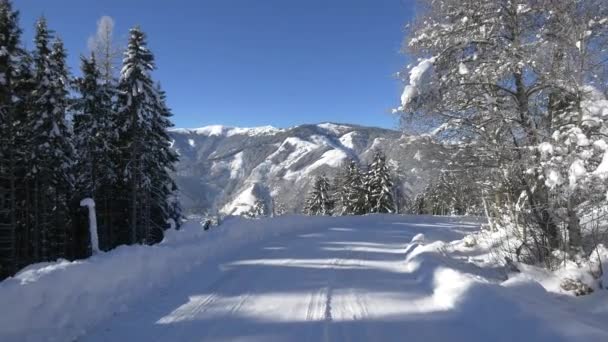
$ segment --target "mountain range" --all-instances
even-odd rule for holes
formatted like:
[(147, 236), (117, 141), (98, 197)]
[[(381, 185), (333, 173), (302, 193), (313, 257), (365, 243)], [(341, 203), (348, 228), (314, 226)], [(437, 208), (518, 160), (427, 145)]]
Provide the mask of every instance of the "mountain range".
[(297, 213), (303, 210), (306, 196), (316, 175), (324, 175), (334, 178), (344, 163), (352, 159), (359, 162), (364, 168), (377, 150), (384, 152), (392, 172), (396, 186), (402, 197), (410, 197), (424, 187), (437, 169), (438, 157), (441, 152), (429, 137), (404, 135), (400, 131), (347, 124), (323, 123), (302, 125), (283, 129), (270, 126), (250, 128), (231, 127), (216, 125), (193, 129), (174, 128), (169, 132), (173, 140), (172, 147), (181, 157), (176, 167), (175, 178), (181, 192), (182, 204), (186, 213), (238, 215), (248, 212), (260, 200), (269, 210), (279, 210), (289, 213)]

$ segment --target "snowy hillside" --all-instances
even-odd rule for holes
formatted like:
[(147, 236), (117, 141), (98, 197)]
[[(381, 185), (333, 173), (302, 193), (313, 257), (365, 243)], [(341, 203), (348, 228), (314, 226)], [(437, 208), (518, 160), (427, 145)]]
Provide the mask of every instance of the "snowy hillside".
[(267, 206), (281, 205), (289, 212), (299, 212), (303, 205), (304, 195), (308, 190), (314, 176), (324, 174), (334, 176), (345, 161), (351, 158), (365, 164), (369, 162), (375, 150), (386, 152), (388, 161), (398, 179), (398, 184), (406, 193), (419, 190), (433, 173), (417, 174), (415, 170), (430, 169), (429, 160), (438, 158), (431, 144), (423, 138), (413, 140), (396, 131), (362, 126), (326, 123), (316, 125), (305, 125), (282, 129), (267, 126), (254, 128), (239, 128), (220, 126), (210, 126), (194, 129), (173, 129), (170, 134), (174, 140), (172, 147), (180, 154), (176, 179), (182, 191), (182, 203), (187, 211), (196, 212), (219, 211), (225, 214), (247, 212), (257, 199), (266, 202)]
[(82, 261), (35, 264), (0, 284), (0, 302), (5, 310), (10, 307), (10, 315), (0, 315), (0, 341), (330, 341), (404, 341), (496, 341), (608, 341), (608, 296), (606, 291), (597, 289), (591, 296), (576, 297), (554, 286), (557, 276), (532, 266), (520, 265), (521, 273), (514, 273), (497, 263), (490, 248), (490, 232), (480, 233), (478, 220), (463, 218), (418, 216), (372, 215), (355, 217), (314, 217), (286, 216), (270, 219), (248, 220), (233, 218), (205, 233), (197, 222), (189, 222), (181, 232), (170, 231), (163, 243), (153, 246), (124, 246)]

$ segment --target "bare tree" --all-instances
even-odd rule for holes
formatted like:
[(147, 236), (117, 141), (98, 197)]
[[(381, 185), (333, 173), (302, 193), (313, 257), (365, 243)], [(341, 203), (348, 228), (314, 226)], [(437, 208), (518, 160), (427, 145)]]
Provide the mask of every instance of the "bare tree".
[(114, 39), (114, 30), (115, 24), (113, 18), (109, 16), (102, 16), (97, 23), (97, 30), (95, 34), (89, 37), (88, 44), (90, 51), (94, 54), (99, 66), (102, 77), (107, 83), (115, 80), (117, 67), (120, 63), (121, 49)]

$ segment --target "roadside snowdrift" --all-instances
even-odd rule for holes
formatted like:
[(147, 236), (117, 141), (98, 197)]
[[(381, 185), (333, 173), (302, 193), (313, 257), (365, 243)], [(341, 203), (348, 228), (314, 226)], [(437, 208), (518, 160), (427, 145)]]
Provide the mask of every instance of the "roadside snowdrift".
[(67, 341), (84, 333), (86, 329), (117, 312), (125, 311), (130, 303), (156, 289), (161, 288), (198, 265), (248, 244), (282, 234), (327, 225), (328, 218), (291, 216), (271, 219), (249, 220), (233, 217), (226, 219), (221, 226), (205, 232), (198, 222), (187, 222), (180, 231), (168, 231), (163, 243), (153, 246), (122, 246), (107, 253), (102, 253), (85, 260), (70, 262), (65, 260), (31, 265), (13, 277), (0, 283), (0, 309), (4, 311), (0, 316), (0, 341)]
[[(608, 291), (603, 290), (588, 296), (578, 297), (554, 287), (556, 279), (560, 277), (561, 273), (546, 272), (546, 277), (538, 277), (539, 269), (531, 266), (523, 267), (519, 273), (506, 274), (503, 267), (493, 262), (490, 250), (482, 246), (466, 247), (463, 239), (450, 242), (437, 241), (427, 245), (421, 245), (416, 241), (412, 241), (413, 249), (407, 254), (405, 266), (408, 272), (415, 273), (429, 296), (414, 301), (410, 304), (420, 313), (433, 312), (449, 316), (445, 319), (453, 325), (451, 335), (442, 337), (447, 341), (608, 341), (608, 330), (605, 325), (608, 320)], [(431, 338), (430, 341), (440, 340)], [(442, 326), (437, 324), (438, 330)]]

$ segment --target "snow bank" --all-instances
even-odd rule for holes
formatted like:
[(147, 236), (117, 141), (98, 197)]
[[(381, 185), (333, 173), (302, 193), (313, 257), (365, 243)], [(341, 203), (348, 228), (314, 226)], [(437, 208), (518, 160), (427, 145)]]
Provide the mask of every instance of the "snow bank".
[[(608, 303), (607, 293), (597, 293), (590, 296), (580, 297), (565, 296), (557, 287), (559, 275), (533, 267), (523, 268), (521, 273), (511, 274), (509, 280), (503, 281), (504, 274), (500, 265), (482, 260), (485, 253), (490, 252), (483, 247), (466, 247), (464, 239), (448, 242), (436, 241), (426, 245), (416, 245), (415, 249), (407, 251), (405, 269), (415, 275), (427, 297), (413, 299), (409, 304), (414, 308), (414, 313), (443, 312), (445, 315), (436, 317), (454, 317), (453, 321), (460, 329), (453, 330), (453, 335), (438, 339), (429, 338), (428, 340), (450, 340), (457, 336), (457, 340), (472, 341), (603, 341), (608, 340), (608, 334), (602, 323), (608, 319), (608, 312), (605, 308)], [(565, 272), (573, 275), (574, 270), (570, 269)], [(559, 292), (561, 297), (551, 292)], [(472, 339), (463, 337), (469, 335)]]
[(0, 315), (0, 341), (70, 341), (81, 335), (90, 327), (118, 312), (127, 310), (129, 304), (153, 290), (161, 288), (198, 265), (247, 244), (285, 233), (328, 225), (325, 217), (280, 217), (272, 219), (248, 220), (240, 218), (227, 218), (221, 226), (205, 233), (198, 222), (187, 222), (180, 231), (168, 231), (165, 240), (160, 244), (153, 246), (121, 246), (110, 252), (98, 254), (86, 260), (70, 262), (65, 260), (31, 265), (13, 277), (0, 283), (0, 307), (11, 312)]

